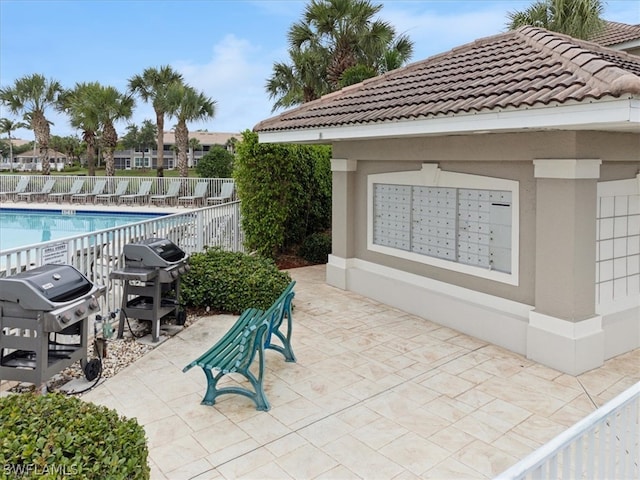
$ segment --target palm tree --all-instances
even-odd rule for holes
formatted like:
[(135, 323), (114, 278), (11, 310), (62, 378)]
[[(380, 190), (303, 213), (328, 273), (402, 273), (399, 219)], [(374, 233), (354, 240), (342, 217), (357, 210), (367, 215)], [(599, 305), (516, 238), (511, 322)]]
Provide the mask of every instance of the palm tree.
[(368, 0), (312, 0), (305, 11), (303, 23), (294, 24), (289, 33), (290, 44), (300, 47), (307, 46), (314, 49), (316, 45), (322, 45), (330, 53), (327, 77), (330, 84), (335, 90), (344, 71), (359, 64), (372, 67), (377, 71), (385, 53), (391, 48), (396, 49), (398, 55), (406, 61), (412, 55), (413, 45), (406, 36), (396, 37), (395, 29), (387, 22), (372, 19), (382, 8), (382, 4), (374, 5)]
[(63, 137), (52, 135), (50, 141), (50, 145), (53, 150), (64, 153), (68, 159), (72, 161), (77, 158), (79, 159), (81, 154), (84, 153), (84, 144), (82, 144), (79, 138), (74, 136), (67, 136)]
[(102, 129), (102, 139), (103, 153), (105, 157), (106, 176), (115, 176), (115, 172), (114, 151), (117, 145), (118, 136), (114, 126), (114, 122), (131, 118), (135, 102), (133, 96), (123, 94), (112, 86), (103, 87), (100, 93), (99, 118)]
[(538, 0), (524, 11), (509, 12), (507, 27), (512, 30), (525, 25), (540, 27), (577, 38), (588, 39), (602, 30), (606, 26), (602, 16), (604, 9), (604, 2), (600, 0)]
[(303, 21), (293, 24), (288, 33), (289, 49), (292, 65), (275, 63), (273, 76), (267, 82), (266, 89), (271, 98), (277, 99), (273, 109), (291, 106), (316, 99), (325, 94), (404, 65), (410, 58), (413, 52), (413, 43), (404, 35), (396, 36), (395, 30), (388, 22), (372, 19), (381, 9), (383, 5), (374, 5), (368, 0), (311, 0), (304, 13)]
[(142, 153), (142, 165), (145, 165), (145, 153), (147, 149), (157, 149), (157, 127), (150, 119), (144, 119), (140, 128), (136, 124), (131, 124), (126, 127), (127, 133), (122, 138), (122, 142), (125, 148), (134, 149)]
[(328, 54), (322, 49), (303, 49), (296, 47), (290, 47), (289, 52), (291, 64), (278, 62), (274, 64), (272, 76), (267, 80), (266, 89), (271, 99), (275, 99), (272, 112), (280, 108), (287, 108), (314, 100), (331, 91), (326, 76)]
[(88, 174), (91, 176), (95, 175), (97, 136), (100, 128), (101, 102), (102, 86), (97, 82), (91, 82), (87, 83), (77, 83), (73, 89), (66, 92), (62, 99), (60, 109), (69, 115), (71, 126), (82, 131), (82, 139), (87, 145), (87, 158)]
[(49, 155), (50, 123), (46, 118), (45, 113), (48, 107), (58, 107), (59, 99), (64, 90), (59, 82), (54, 80), (47, 80), (42, 74), (33, 74), (17, 79), (12, 87), (0, 88), (0, 102), (7, 106), (10, 112), (17, 116), (21, 116), (30, 123), (30, 127), (34, 132), (35, 140), (39, 147), (39, 159), (41, 163), (43, 175), (50, 175)]
[(195, 154), (196, 150), (201, 149), (202, 149), (202, 146), (200, 141), (196, 138), (191, 138), (190, 137), (188, 146), (191, 153), (191, 165), (193, 166), (195, 163)]
[(143, 71), (142, 75), (136, 75), (129, 79), (128, 83), (130, 91), (139, 95), (143, 101), (152, 103), (156, 115), (157, 137), (157, 176), (162, 178), (164, 166), (164, 120), (167, 109), (167, 104), (166, 97), (169, 86), (176, 82), (182, 83), (183, 79), (182, 75), (173, 70), (169, 65), (158, 68), (148, 68)]
[(18, 121), (14, 121), (7, 118), (0, 118), (0, 133), (6, 133), (8, 138), (9, 150), (10, 171), (13, 172), (13, 149), (11, 133), (14, 131), (21, 128), (28, 128), (28, 125), (26, 123)]
[(215, 114), (215, 108), (216, 102), (193, 88), (184, 84), (176, 82), (167, 90), (167, 113), (178, 120), (175, 130), (175, 142), (178, 152), (178, 163), (179, 175), (182, 177), (188, 177), (188, 162), (187, 158), (189, 145), (189, 140), (187, 122), (199, 121), (213, 118)]

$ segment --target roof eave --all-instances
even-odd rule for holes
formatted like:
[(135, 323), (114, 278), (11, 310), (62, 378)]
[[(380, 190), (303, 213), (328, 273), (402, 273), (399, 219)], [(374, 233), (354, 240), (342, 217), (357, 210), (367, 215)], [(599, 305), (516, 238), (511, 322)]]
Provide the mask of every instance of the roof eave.
[(398, 121), (356, 125), (309, 128), (282, 131), (258, 132), (260, 143), (288, 143), (329, 144), (335, 141), (368, 139), (471, 134), (529, 130), (595, 130), (632, 132), (640, 133), (640, 98), (636, 96), (627, 96), (623, 98), (597, 100), (572, 104), (561, 104), (510, 110), (500, 110)]
[(640, 47), (640, 38), (634, 39), (617, 43), (612, 44), (606, 46), (608, 47), (617, 50), (625, 51), (633, 49)]

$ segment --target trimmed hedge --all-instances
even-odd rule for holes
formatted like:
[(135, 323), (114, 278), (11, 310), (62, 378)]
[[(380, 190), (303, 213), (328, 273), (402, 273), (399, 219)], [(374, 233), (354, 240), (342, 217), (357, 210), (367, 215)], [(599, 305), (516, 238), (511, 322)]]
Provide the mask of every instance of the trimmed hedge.
[(331, 224), (331, 171), (330, 167), (331, 147), (324, 145), (259, 144), (257, 133), (246, 130), (242, 134), (243, 140), (237, 144), (233, 175), (241, 202), (242, 224), (244, 234), (245, 248), (270, 258), (276, 258), (278, 254), (297, 246), (310, 234), (327, 230)]
[(190, 270), (181, 277), (181, 301), (185, 306), (209, 308), (213, 311), (238, 314), (250, 307), (262, 309), (267, 309), (278, 297), (291, 281), (290, 274), (278, 270), (273, 260), (257, 255), (250, 255), (238, 252), (223, 251), (217, 248), (213, 248), (189, 256)]
[(144, 429), (135, 420), (119, 417), (116, 411), (71, 397), (55, 393), (43, 395), (26, 393), (10, 395), (0, 398), (0, 478), (49, 479), (59, 478), (106, 479), (149, 479), (148, 451)]

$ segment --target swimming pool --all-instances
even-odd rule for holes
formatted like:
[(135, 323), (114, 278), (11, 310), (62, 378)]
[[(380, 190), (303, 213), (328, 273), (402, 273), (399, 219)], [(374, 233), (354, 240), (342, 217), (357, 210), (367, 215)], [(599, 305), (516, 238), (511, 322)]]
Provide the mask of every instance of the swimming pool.
[(5, 208), (0, 208), (0, 251), (32, 245), (38, 243), (110, 228), (152, 219), (166, 215), (166, 213), (124, 213), (118, 212), (66, 210), (40, 210)]

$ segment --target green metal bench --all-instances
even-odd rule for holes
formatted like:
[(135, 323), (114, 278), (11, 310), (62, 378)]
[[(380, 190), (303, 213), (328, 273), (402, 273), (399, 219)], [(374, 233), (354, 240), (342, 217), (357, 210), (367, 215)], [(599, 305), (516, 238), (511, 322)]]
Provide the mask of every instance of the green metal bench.
[[(255, 309), (246, 309), (228, 332), (210, 349), (183, 369), (183, 373), (195, 366), (201, 367), (207, 379), (207, 390), (201, 403), (205, 405), (214, 405), (217, 397), (224, 394), (239, 394), (247, 397), (254, 401), (258, 410), (267, 411), (270, 407), (263, 388), (264, 366), (264, 345), (269, 326), (267, 321), (263, 317), (263, 311)], [(217, 384), (222, 377), (231, 373), (237, 373), (242, 375), (251, 383), (253, 390), (239, 386), (233, 386), (218, 388)], [(258, 372), (257, 376), (249, 370), (257, 353), (258, 357)], [(215, 368), (218, 372), (215, 376), (212, 372)]]
[[(265, 356), (264, 349), (271, 349), (280, 352), (288, 363), (297, 361), (291, 347), (292, 320), (291, 303), (294, 296), (293, 288), (296, 281), (292, 281), (274, 303), (265, 311), (252, 308), (245, 310), (227, 333), (210, 349), (183, 369), (183, 373), (195, 366), (201, 367), (207, 379), (207, 389), (201, 404), (213, 406), (217, 397), (224, 394), (240, 394), (253, 400), (258, 410), (267, 411), (270, 407), (263, 386)], [(240, 386), (216, 387), (222, 377), (231, 373), (242, 374), (251, 384), (253, 390)], [(258, 361), (257, 376), (250, 369), (256, 356)], [(287, 329), (286, 334), (279, 330), (287, 316)], [(281, 345), (271, 343), (274, 337), (279, 338)], [(217, 370), (215, 376), (212, 370)]]

